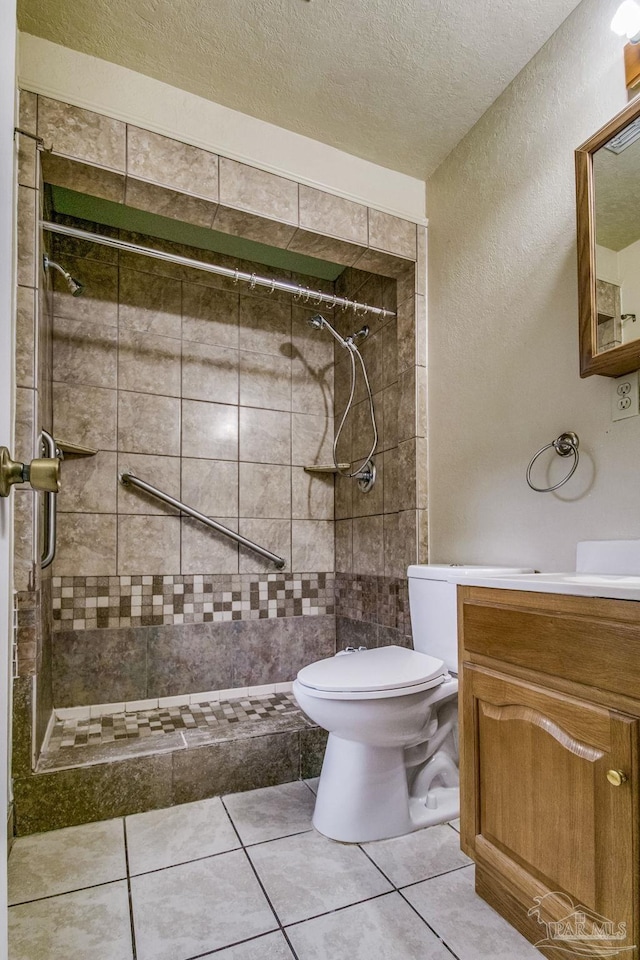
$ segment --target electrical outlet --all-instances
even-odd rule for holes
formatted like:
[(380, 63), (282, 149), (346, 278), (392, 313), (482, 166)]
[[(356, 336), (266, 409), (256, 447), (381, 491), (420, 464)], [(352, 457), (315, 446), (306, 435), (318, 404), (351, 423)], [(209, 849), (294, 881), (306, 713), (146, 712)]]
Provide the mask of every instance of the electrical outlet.
[(634, 371), (630, 374), (612, 380), (612, 420), (615, 421), (639, 415), (640, 410), (638, 371)]

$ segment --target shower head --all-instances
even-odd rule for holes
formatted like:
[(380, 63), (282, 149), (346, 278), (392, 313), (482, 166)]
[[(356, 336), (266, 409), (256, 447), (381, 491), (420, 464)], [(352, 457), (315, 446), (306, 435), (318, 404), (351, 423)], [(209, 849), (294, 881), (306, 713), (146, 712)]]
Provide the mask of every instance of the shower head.
[(323, 316), (319, 314), (316, 314), (307, 319), (308, 324), (313, 328), (318, 330), (322, 329), (326, 325), (326, 321)]
[(84, 285), (57, 263), (49, 258), (46, 253), (43, 258), (43, 262), (45, 271), (50, 268), (57, 270), (64, 278), (70, 292), (72, 296), (76, 297), (82, 294), (84, 290)]

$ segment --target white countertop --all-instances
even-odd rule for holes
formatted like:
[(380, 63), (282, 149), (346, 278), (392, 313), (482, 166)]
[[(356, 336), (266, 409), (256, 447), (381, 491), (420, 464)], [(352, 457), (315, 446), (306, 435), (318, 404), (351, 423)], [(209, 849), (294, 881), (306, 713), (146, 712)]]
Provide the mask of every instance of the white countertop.
[(461, 585), (559, 594), (596, 597), (636, 601), (640, 601), (640, 575), (626, 575), (600, 574), (585, 572), (512, 574), (504, 577), (487, 577), (466, 575), (457, 579), (454, 570), (448, 579)]

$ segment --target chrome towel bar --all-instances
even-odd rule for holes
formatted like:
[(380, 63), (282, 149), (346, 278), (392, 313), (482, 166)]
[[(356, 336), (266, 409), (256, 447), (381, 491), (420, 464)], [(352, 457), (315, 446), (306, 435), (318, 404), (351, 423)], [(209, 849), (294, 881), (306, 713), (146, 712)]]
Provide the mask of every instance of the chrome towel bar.
[(134, 475), (131, 471), (120, 473), (120, 480), (123, 485), (131, 485), (144, 491), (165, 503), (170, 505), (207, 526), (273, 562), (278, 570), (285, 567), (285, 560), (232, 530), (206, 516), (200, 512)]

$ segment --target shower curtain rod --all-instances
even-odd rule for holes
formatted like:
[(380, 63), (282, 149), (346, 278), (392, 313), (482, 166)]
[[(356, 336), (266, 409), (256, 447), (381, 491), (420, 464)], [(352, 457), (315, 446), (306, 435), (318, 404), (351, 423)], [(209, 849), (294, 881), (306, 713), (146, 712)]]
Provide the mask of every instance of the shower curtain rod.
[(355, 315), (364, 315), (369, 314), (390, 317), (396, 316), (395, 312), (356, 301), (336, 296), (285, 281), (263, 277), (259, 275), (204, 262), (146, 247), (137, 244), (48, 221), (41, 221), (41, 227), (48, 232), (91, 242), (226, 277), (236, 282), (242, 281), (250, 284), (251, 290), (256, 286), (268, 287), (270, 292), (276, 290), (291, 294), (303, 303), (315, 306), (326, 303), (333, 307), (340, 307), (344, 310), (352, 309)]

